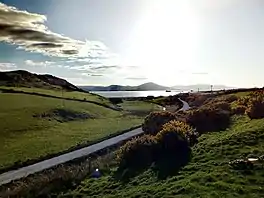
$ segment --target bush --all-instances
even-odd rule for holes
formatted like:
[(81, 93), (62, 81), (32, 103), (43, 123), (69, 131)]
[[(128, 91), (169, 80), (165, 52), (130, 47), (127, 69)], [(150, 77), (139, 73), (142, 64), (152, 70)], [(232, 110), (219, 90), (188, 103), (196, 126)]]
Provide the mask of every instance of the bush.
[(124, 101), (120, 98), (109, 98), (110, 102), (114, 104), (119, 104), (123, 102)]
[(236, 95), (225, 95), (227, 96), (223, 96), (223, 100), (228, 103), (231, 103), (239, 99), (238, 98)]
[(240, 105), (238, 105), (236, 106), (231, 109), (232, 115), (241, 115), (245, 114), (246, 108), (247, 107)]
[(211, 101), (204, 106), (207, 108), (213, 108), (219, 110), (229, 111), (229, 112), (231, 111), (231, 107), (230, 104), (224, 101), (215, 101), (213, 100)]
[(138, 170), (142, 168), (149, 167), (147, 166), (151, 165), (154, 160), (154, 151), (156, 144), (156, 138), (153, 136), (148, 135), (145, 135), (140, 137), (131, 140), (121, 147), (117, 153), (117, 158), (119, 162), (119, 169), (123, 170), (127, 169), (134, 170)]
[(243, 106), (247, 106), (249, 102), (250, 98), (249, 96), (244, 96), (246, 97), (240, 97), (236, 102), (237, 105)]
[(246, 114), (251, 118), (249, 119), (259, 119), (264, 117), (264, 101), (262, 96), (256, 96), (258, 97), (254, 97), (250, 99), (248, 106), (246, 110)]
[(189, 125), (193, 127), (200, 133), (208, 132), (213, 131), (217, 131), (224, 130), (229, 126), (230, 122), (230, 114), (226, 111), (221, 110), (214, 108), (210, 108), (202, 107), (202, 108), (189, 111), (186, 116), (186, 121)]
[(184, 122), (173, 120), (169, 122), (165, 124), (164, 124), (162, 129), (156, 136), (158, 141), (162, 136), (164, 134), (161, 132), (173, 131), (179, 135), (183, 138), (187, 140), (190, 146), (192, 146), (198, 142), (198, 133), (190, 126)]
[(156, 135), (158, 145), (156, 155), (156, 165), (159, 170), (160, 174), (165, 177), (169, 174), (173, 173), (179, 170), (183, 166), (187, 164), (190, 159), (191, 153), (191, 148), (189, 147), (189, 143), (186, 137), (187, 132), (194, 130), (189, 126), (182, 122), (176, 121), (172, 121), (166, 124), (165, 124), (162, 130)]
[(161, 130), (163, 125), (166, 123), (167, 123), (172, 120), (175, 120), (176, 118), (176, 114), (171, 113), (166, 111), (161, 111), (163, 112), (153, 112), (151, 113), (146, 117), (142, 126), (143, 131), (147, 134), (155, 135)]
[(198, 107), (202, 106), (205, 102), (205, 101), (209, 99), (210, 97), (209, 95), (193, 94), (192, 94), (188, 96), (185, 101), (187, 101), (188, 102), (190, 106)]

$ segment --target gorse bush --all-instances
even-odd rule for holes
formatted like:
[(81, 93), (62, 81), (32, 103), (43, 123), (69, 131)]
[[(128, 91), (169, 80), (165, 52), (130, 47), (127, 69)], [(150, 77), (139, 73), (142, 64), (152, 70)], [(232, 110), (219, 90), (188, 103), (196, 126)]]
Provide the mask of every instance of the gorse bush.
[(123, 170), (129, 168), (135, 170), (143, 168), (149, 166), (154, 160), (156, 141), (156, 137), (149, 135), (145, 135), (140, 137), (131, 140), (121, 147), (117, 153), (117, 158), (119, 162), (119, 169)]
[(239, 99), (238, 98), (236, 95), (225, 95), (227, 96), (222, 96), (222, 100), (228, 103), (231, 103)]
[(218, 110), (231, 111), (231, 107), (229, 103), (224, 101), (220, 101), (216, 100), (216, 101), (213, 100), (211, 101), (205, 105), (203, 106), (206, 108), (213, 108)]
[(189, 131), (193, 131), (193, 129), (185, 123), (177, 121), (171, 121), (163, 126), (163, 129), (156, 135), (157, 141), (158, 146), (156, 147), (158, 148), (156, 152), (156, 164), (157, 168), (161, 171), (163, 176), (166, 175), (173, 173), (177, 171), (183, 166), (187, 164), (190, 159), (191, 155), (191, 149), (186, 135), (187, 135)]
[(186, 116), (186, 122), (197, 130), (197, 132), (201, 133), (213, 131), (218, 131), (226, 129), (229, 125), (230, 123), (230, 114), (226, 111), (220, 110), (216, 108), (208, 108), (202, 107), (202, 108), (189, 111)]
[(196, 144), (198, 137), (193, 128), (185, 123), (178, 121), (171, 121), (164, 125), (161, 130), (156, 136), (150, 135), (146, 135), (133, 139), (120, 148), (117, 154), (119, 162), (119, 171), (125, 171), (125, 174), (129, 175), (152, 166), (156, 168), (163, 176), (171, 173), (177, 170), (188, 162), (190, 158), (191, 150), (190, 145)]
[(249, 96), (251, 97), (255, 97), (262, 96), (263, 98), (264, 94), (264, 90), (258, 90), (250, 92)]
[(246, 107), (242, 105), (238, 105), (233, 107), (232, 107), (231, 111), (232, 115), (241, 115), (245, 114), (246, 108)]
[(246, 114), (251, 118), (249, 119), (259, 119), (264, 117), (264, 97), (262, 96), (259, 96), (251, 98), (248, 104), (248, 106), (246, 110)]
[(190, 94), (187, 98), (186, 96), (185, 102), (186, 100), (190, 106), (195, 107), (199, 107), (203, 105), (210, 97), (209, 95), (193, 94), (191, 96)]
[(151, 113), (146, 117), (142, 126), (143, 131), (147, 134), (155, 135), (161, 130), (163, 125), (168, 122), (176, 119), (176, 114), (171, 113), (167, 111), (162, 111), (160, 112), (153, 112)]
[(243, 96), (245, 97), (240, 97), (236, 102), (235, 101), (236, 105), (245, 106), (247, 106), (249, 102), (250, 98), (249, 96)]
[(167, 134), (168, 131), (173, 132), (177, 134), (187, 141), (190, 145), (191, 146), (198, 142), (198, 133), (190, 126), (184, 122), (173, 120), (163, 125), (162, 129), (156, 136), (158, 141), (159, 140), (163, 137), (164, 134), (163, 133)]

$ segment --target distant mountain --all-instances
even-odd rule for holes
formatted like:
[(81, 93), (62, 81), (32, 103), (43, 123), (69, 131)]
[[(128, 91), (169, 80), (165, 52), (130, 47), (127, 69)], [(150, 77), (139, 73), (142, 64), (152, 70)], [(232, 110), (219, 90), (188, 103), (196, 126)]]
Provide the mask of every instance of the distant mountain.
[(8, 86), (25, 87), (29, 87), (42, 88), (51, 89), (62, 88), (71, 91), (80, 91), (81, 89), (72, 84), (65, 80), (48, 74), (42, 75), (35, 74), (24, 70), (15, 70), (17, 71), (1, 72), (0, 73), (0, 86)]
[(85, 90), (88, 91), (140, 91), (157, 90), (165, 90), (169, 88), (167, 87), (166, 87), (150, 82), (149, 83), (145, 83), (141, 85), (137, 86), (127, 86), (115, 85), (105, 86), (107, 87), (101, 86), (80, 86), (80, 88)]
[[(171, 87), (167, 87), (163, 86), (150, 82), (137, 86), (123, 86), (119, 85), (101, 86), (80, 86), (80, 88), (85, 90), (88, 91), (149, 91), (170, 90), (189, 91), (191, 90), (196, 91), (199, 89), (199, 91), (206, 91), (211, 90), (211, 85), (207, 84), (186, 85), (178, 85)], [(235, 87), (229, 87), (222, 85), (213, 85), (213, 90), (231, 89)]]

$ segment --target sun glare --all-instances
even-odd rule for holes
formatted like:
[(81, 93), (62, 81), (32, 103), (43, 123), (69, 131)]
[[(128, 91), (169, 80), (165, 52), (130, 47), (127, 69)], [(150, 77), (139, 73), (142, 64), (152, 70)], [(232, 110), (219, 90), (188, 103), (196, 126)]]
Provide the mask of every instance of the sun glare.
[(185, 1), (179, 1), (172, 0), (168, 1), (157, 1), (158, 3), (152, 5), (146, 12), (144, 17), (140, 20), (138, 25), (136, 26), (131, 39), (131, 48), (129, 49), (128, 56), (131, 61), (141, 66), (144, 73), (149, 77), (153, 79), (160, 77), (161, 72), (164, 72), (166, 69), (172, 72), (183, 68), (188, 69), (192, 69), (194, 66), (195, 52), (198, 40), (198, 34), (199, 22), (191, 6)]

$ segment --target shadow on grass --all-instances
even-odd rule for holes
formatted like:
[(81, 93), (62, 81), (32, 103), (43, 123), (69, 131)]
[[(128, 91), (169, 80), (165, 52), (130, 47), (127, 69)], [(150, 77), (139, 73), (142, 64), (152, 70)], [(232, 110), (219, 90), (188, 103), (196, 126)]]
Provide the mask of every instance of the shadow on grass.
[(187, 147), (186, 149), (182, 150), (181, 151), (181, 152), (172, 153), (168, 153), (164, 155), (160, 155), (162, 156), (155, 162), (155, 166), (153, 166), (152, 170), (157, 174), (157, 178), (162, 180), (167, 178), (168, 177), (176, 175), (182, 167), (186, 166), (191, 159), (191, 148)]
[[(186, 147), (183, 149), (178, 150), (180, 151), (172, 152), (160, 151), (160, 153), (156, 153), (156, 158), (152, 161), (147, 162), (149, 163), (141, 163), (140, 166), (126, 167), (119, 166), (117, 170), (114, 175), (114, 179), (119, 181), (125, 183), (129, 182), (131, 179), (141, 174), (149, 169), (156, 173), (157, 177), (157, 179), (162, 180), (167, 178), (168, 177), (176, 175), (179, 171), (182, 168), (188, 164), (191, 159), (191, 149), (190, 147)], [(145, 161), (142, 159), (137, 159), (140, 160)]]

